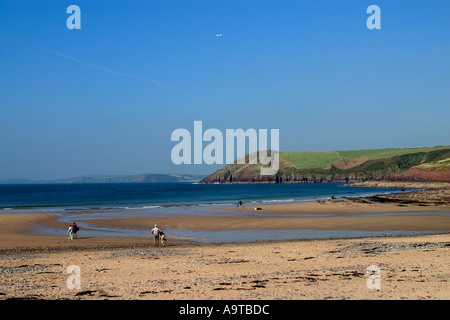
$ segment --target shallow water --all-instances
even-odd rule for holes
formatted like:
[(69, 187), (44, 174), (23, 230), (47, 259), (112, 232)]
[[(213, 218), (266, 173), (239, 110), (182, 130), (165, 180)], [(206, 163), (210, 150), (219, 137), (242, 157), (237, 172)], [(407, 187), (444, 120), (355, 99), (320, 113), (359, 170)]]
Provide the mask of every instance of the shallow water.
[[(122, 214), (119, 218), (117, 213), (106, 212), (96, 213), (75, 212), (60, 214), (59, 221), (69, 223), (76, 221), (81, 229), (79, 233), (80, 237), (151, 237), (150, 231), (138, 229), (90, 226), (89, 220), (127, 218), (142, 218), (180, 216), (217, 216), (240, 217), (268, 217), (273, 216), (280, 217), (284, 216), (289, 217), (299, 216), (304, 217), (349, 217), (372, 216), (405, 215), (439, 215), (450, 216), (450, 211), (435, 212), (431, 211), (427, 212), (378, 213), (332, 214), (269, 214), (265, 213), (228, 210), (214, 210), (196, 207), (179, 207), (175, 208), (153, 208), (152, 212), (132, 213)], [(388, 231), (342, 230), (307, 230), (303, 229), (287, 230), (236, 230), (220, 231), (165, 228), (164, 231), (169, 239), (183, 239), (188, 241), (204, 243), (225, 242), (238, 242), (280, 240), (312, 239), (347, 238), (363, 237), (411, 235), (437, 233), (432, 231), (406, 231), (402, 230)], [(66, 230), (48, 228), (40, 226), (32, 233), (66, 236)]]
[[(95, 227), (89, 223), (90, 220), (107, 219), (167, 217), (180, 216), (219, 216), (260, 217), (281, 216), (324, 217), (330, 216), (337, 217), (389, 215), (394, 213), (334, 214), (270, 214), (254, 211), (223, 210), (224, 207), (234, 207), (238, 199), (244, 200), (244, 205), (253, 207), (268, 204), (301, 202), (348, 197), (358, 197), (397, 192), (401, 189), (393, 188), (352, 187), (345, 184), (328, 183), (318, 184), (234, 184), (228, 185), (177, 183), (137, 184), (77, 184), (45, 185), (0, 185), (0, 212), (27, 213), (40, 213), (57, 215), (60, 221), (68, 224), (74, 221), (81, 227), (79, 237), (151, 237), (148, 231), (119, 228)], [(318, 230), (260, 230), (202, 231), (182, 229), (165, 229), (168, 239), (185, 238), (200, 242), (226, 242), (330, 238), (412, 234), (412, 232), (398, 231)], [(34, 233), (66, 236), (66, 230), (47, 228), (40, 225)], [(450, 215), (450, 212), (411, 212), (407, 213), (395, 213), (395, 215), (432, 214)]]
[[(393, 236), (400, 236), (439, 233), (432, 231), (406, 231), (402, 230), (386, 231), (346, 230), (312, 230), (306, 229), (284, 230), (235, 230), (221, 231), (197, 230), (166, 228), (164, 231), (169, 241), (175, 239), (175, 242), (185, 242), (210, 243), (263, 241), (322, 239), (355, 238), (364, 237)], [(129, 229), (125, 228), (104, 228), (86, 229), (88, 226), (82, 223), (78, 223), (82, 231), (79, 232), (79, 237), (148, 237), (150, 241), (152, 237), (149, 231)], [(46, 228), (39, 228), (33, 233), (38, 234), (45, 234), (67, 236), (63, 230), (54, 230)]]

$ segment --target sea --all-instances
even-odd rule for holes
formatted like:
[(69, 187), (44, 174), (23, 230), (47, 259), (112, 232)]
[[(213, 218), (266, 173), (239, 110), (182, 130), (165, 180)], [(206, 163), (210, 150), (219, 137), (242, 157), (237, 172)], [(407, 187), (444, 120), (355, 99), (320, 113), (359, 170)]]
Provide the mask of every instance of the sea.
[[(18, 213), (43, 213), (57, 215), (60, 221), (69, 223), (75, 221), (81, 228), (78, 236), (150, 237), (150, 233), (141, 229), (134, 230), (123, 228), (108, 228), (89, 225), (89, 220), (146, 217), (195, 216), (226, 215), (262, 217), (269, 215), (258, 211), (247, 212), (221, 209), (237, 206), (239, 200), (243, 201), (243, 206), (257, 207), (267, 204), (287, 203), (334, 199), (338, 200), (347, 197), (358, 197), (401, 192), (398, 188), (382, 188), (360, 187), (339, 183), (295, 184), (204, 184), (183, 182), (181, 183), (123, 183), (83, 184), (22, 184), (0, 185), (0, 212)], [(225, 242), (334, 238), (388, 235), (409, 235), (415, 232), (396, 231), (328, 230), (255, 230), (217, 231), (178, 229), (168, 229), (164, 230), (169, 238), (195, 242)], [(37, 226), (33, 233), (65, 236), (67, 230)], [(306, 212), (301, 216), (309, 216)], [(316, 214), (311, 216), (325, 216)]]

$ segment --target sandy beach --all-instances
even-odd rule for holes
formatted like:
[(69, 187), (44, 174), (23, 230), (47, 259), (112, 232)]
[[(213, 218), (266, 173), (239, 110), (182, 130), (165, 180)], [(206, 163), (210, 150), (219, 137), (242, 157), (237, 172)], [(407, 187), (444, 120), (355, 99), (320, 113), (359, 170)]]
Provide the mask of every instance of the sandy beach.
[[(146, 229), (155, 223), (164, 228), (175, 228), (179, 227), (203, 230), (297, 229), (400, 230), (424, 230), (435, 231), (440, 234), (411, 236), (350, 239), (271, 241), (199, 244), (169, 241), (165, 247), (152, 247), (153, 240), (147, 234), (140, 238), (85, 237), (81, 234), (77, 240), (69, 240), (63, 236), (32, 234), (30, 230), (43, 225), (65, 229), (66, 225), (59, 222), (57, 215), (0, 213), (0, 299), (95, 299), (139, 299), (151, 300), (244, 299), (248, 300), (373, 299), (450, 299), (448, 283), (450, 276), (449, 252), (450, 244), (450, 217), (438, 213), (450, 211), (447, 203), (425, 205), (419, 201), (405, 205), (396, 201), (366, 201), (366, 199), (288, 204), (263, 207), (258, 217), (245, 216), (165, 217), (154, 219), (115, 219), (90, 221), (95, 224)], [(67, 282), (70, 276), (66, 269), (74, 264), (81, 269), (79, 288), (68, 288)], [(361, 213), (382, 213), (420, 212), (413, 215), (360, 216)], [(371, 275), (370, 266), (378, 268), (379, 289), (374, 282), (367, 283)], [(448, 190), (440, 188), (433, 191), (448, 198)], [(324, 213), (337, 216), (313, 217), (309, 215)], [(247, 213), (253, 211), (252, 207), (238, 208)], [(403, 200), (413, 197), (413, 194), (403, 193)], [(432, 194), (428, 191), (420, 193), (426, 199)]]

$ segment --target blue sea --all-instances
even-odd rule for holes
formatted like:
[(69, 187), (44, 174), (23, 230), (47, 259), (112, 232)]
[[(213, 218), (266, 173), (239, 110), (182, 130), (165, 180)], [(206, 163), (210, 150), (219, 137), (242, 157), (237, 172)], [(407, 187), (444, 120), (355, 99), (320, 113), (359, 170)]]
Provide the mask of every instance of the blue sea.
[(333, 196), (338, 198), (346, 196), (351, 197), (363, 196), (384, 193), (398, 192), (400, 189), (390, 188), (355, 187), (344, 184), (333, 183), (311, 184), (213, 184), (179, 183), (112, 183), (110, 184), (34, 184), (12, 185), (0, 185), (0, 209), (10, 208), (15, 209), (30, 208), (44, 210), (55, 208), (62, 210), (78, 208), (83, 209), (101, 210), (106, 208), (129, 209), (135, 209), (147, 207), (178, 206), (195, 206), (236, 205), (238, 198), (245, 203), (270, 203), (300, 201), (312, 201), (316, 199), (327, 199)]
[[(258, 206), (269, 204), (313, 201), (334, 198), (368, 196), (372, 195), (399, 192), (397, 188), (383, 188), (355, 187), (344, 184), (334, 183), (308, 184), (208, 184), (186, 183), (119, 183), (115, 184), (44, 184), (0, 185), (0, 212), (29, 213), (45, 213), (58, 215), (61, 222), (77, 221), (81, 228), (80, 236), (149, 236), (142, 234), (142, 230), (133, 230), (90, 227), (89, 219), (102, 219), (136, 217), (157, 217), (187, 215), (195, 216), (220, 214), (220, 208), (237, 206), (238, 200), (242, 200), (244, 206)], [(192, 239), (192, 241), (205, 242), (243, 241), (325, 238), (371, 235), (377, 235), (377, 233), (337, 230), (332, 231), (304, 230), (273, 230), (270, 235), (265, 231), (257, 230), (217, 232), (180, 229), (169, 229), (165, 232), (171, 237)], [(50, 230), (43, 227), (33, 231), (42, 234), (65, 234), (66, 230)], [(250, 213), (223, 211), (227, 215), (251, 215), (256, 217), (262, 213)]]

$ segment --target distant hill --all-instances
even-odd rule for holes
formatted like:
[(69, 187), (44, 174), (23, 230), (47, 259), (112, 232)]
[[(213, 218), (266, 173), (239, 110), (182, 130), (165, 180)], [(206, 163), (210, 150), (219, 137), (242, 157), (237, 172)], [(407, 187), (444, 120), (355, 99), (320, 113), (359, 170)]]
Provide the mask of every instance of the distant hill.
[(151, 183), (174, 182), (199, 182), (205, 175), (160, 174), (139, 174), (137, 175), (93, 175), (77, 177), (67, 179), (49, 180), (39, 180), (17, 179), (13, 179), (0, 181), (0, 184), (47, 184), (54, 183), (52, 184), (67, 183)]
[(202, 183), (266, 183), (331, 182), (359, 182), (369, 180), (435, 181), (450, 182), (450, 146), (439, 146), (435, 147), (374, 149), (343, 151), (325, 151), (321, 152), (307, 151), (283, 151), (279, 153), (280, 161), (278, 173), (272, 176), (260, 176), (261, 164), (228, 164), (202, 180)]

